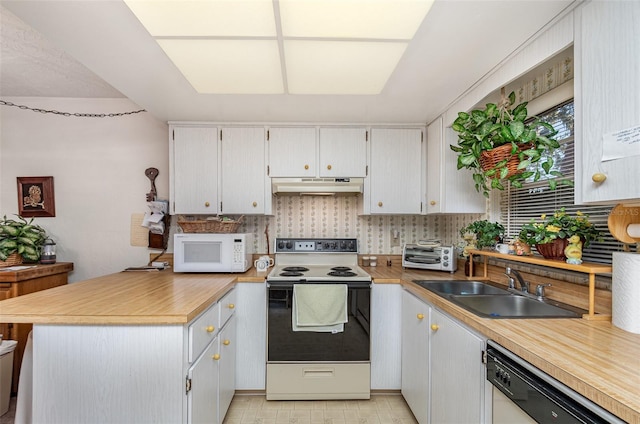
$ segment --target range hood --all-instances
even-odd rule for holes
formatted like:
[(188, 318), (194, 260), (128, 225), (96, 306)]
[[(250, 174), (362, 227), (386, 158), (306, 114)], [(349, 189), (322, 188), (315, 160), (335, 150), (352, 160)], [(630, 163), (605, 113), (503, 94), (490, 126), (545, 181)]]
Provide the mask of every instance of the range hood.
[(330, 196), (339, 195), (357, 195), (363, 192), (364, 178), (272, 178), (272, 193), (282, 195), (326, 195)]

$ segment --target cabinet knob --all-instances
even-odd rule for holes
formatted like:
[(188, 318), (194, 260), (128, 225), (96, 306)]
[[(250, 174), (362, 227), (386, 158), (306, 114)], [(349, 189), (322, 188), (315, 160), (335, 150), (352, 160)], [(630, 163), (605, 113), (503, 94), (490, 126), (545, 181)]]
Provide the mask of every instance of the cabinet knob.
[(435, 206), (436, 205), (436, 201), (435, 200), (431, 200), (430, 203), (430, 205)]
[(309, 169), (309, 165), (307, 164), (305, 164), (304, 169), (307, 170)]
[(605, 181), (607, 177), (605, 174), (601, 173), (597, 173), (592, 175), (592, 181), (597, 183), (601, 183)]
[(235, 307), (236, 306), (232, 303), (228, 305), (229, 310), (230, 309), (234, 309)]
[(436, 331), (438, 331), (439, 327), (437, 324), (431, 324), (431, 327), (430, 325), (431, 330), (435, 332)]
[(417, 319), (422, 320), (424, 317), (425, 316), (421, 313), (418, 313), (417, 315)]
[(210, 333), (214, 332), (215, 328), (214, 326), (208, 326), (206, 329), (207, 332)]
[(227, 346), (230, 344), (230, 340), (226, 339), (223, 341), (223, 343), (226, 347)]
[(210, 205), (210, 203), (208, 202), (206, 202), (204, 203), (205, 207), (209, 207)]
[(330, 170), (332, 169), (332, 166), (331, 165), (327, 165), (327, 169)]
[(257, 202), (254, 201), (252, 204), (253, 207), (257, 207)]
[(219, 360), (220, 358), (220, 354), (215, 354), (211, 357), (215, 360)]
[(379, 201), (381, 202), (378, 202), (378, 206), (381, 207), (383, 206), (383, 202)]

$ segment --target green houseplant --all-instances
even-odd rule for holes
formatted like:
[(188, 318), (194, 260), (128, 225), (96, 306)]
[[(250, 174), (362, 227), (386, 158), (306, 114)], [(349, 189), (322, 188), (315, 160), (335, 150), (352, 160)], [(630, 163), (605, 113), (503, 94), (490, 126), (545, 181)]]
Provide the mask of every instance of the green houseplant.
[(16, 214), (17, 219), (7, 219), (6, 214), (0, 222), (0, 261), (4, 262), (3, 266), (13, 265), (21, 263), (23, 258), (30, 262), (36, 262), (40, 259), (41, 248), (45, 241), (46, 237), (46, 233), (44, 229), (33, 223), (33, 218), (28, 220)]
[(467, 234), (475, 234), (475, 245), (477, 249), (481, 249), (485, 247), (494, 247), (498, 241), (499, 241), (503, 238), (505, 231), (504, 227), (497, 222), (491, 222), (487, 220), (477, 220), (460, 229), (460, 234), (464, 239)]
[[(488, 197), (490, 189), (504, 189), (506, 180), (519, 189), (525, 180), (532, 176), (536, 182), (543, 174), (562, 177), (561, 173), (552, 169), (554, 163), (551, 152), (561, 145), (553, 138), (557, 132), (549, 123), (527, 116), (527, 101), (513, 107), (516, 93), (512, 92), (500, 104), (488, 103), (484, 109), (477, 109), (470, 112), (459, 112), (451, 128), (458, 133), (458, 144), (449, 147), (458, 154), (457, 169), (471, 169), (476, 190)], [(557, 186), (557, 181), (551, 177), (548, 184), (553, 190)], [(535, 171), (526, 169), (533, 164), (537, 165)], [(563, 180), (567, 185), (572, 181)]]

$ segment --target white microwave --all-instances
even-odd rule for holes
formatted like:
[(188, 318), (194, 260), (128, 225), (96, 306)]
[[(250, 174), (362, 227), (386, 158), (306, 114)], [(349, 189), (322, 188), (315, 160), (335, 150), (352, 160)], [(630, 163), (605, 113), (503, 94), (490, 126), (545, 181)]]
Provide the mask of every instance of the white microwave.
[(253, 243), (253, 234), (245, 233), (225, 234), (203, 233), (175, 233), (174, 238), (173, 267), (175, 272), (198, 272), (225, 273), (246, 272), (252, 265)]

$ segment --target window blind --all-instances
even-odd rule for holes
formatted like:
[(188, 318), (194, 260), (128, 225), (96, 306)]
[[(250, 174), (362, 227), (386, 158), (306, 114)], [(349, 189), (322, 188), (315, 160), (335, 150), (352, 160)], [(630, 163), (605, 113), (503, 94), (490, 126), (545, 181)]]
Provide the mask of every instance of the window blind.
[[(516, 238), (523, 224), (528, 223), (532, 218), (539, 222), (542, 214), (549, 214), (564, 207), (567, 213), (574, 215), (579, 211), (589, 216), (589, 220), (603, 233), (603, 240), (594, 242), (583, 250), (583, 261), (611, 264), (613, 252), (622, 250), (623, 244), (612, 237), (608, 230), (607, 222), (611, 207), (607, 205), (574, 205), (574, 186), (559, 184), (555, 190), (551, 190), (548, 185), (548, 181), (544, 178), (534, 183), (531, 178), (519, 189), (508, 185), (501, 195), (500, 200), (501, 222), (505, 228), (505, 236), (508, 241)], [(573, 99), (538, 115), (543, 120), (550, 123), (558, 132), (556, 138), (562, 146), (553, 153), (554, 165), (553, 169), (562, 172), (567, 179), (574, 180), (574, 116)]]

